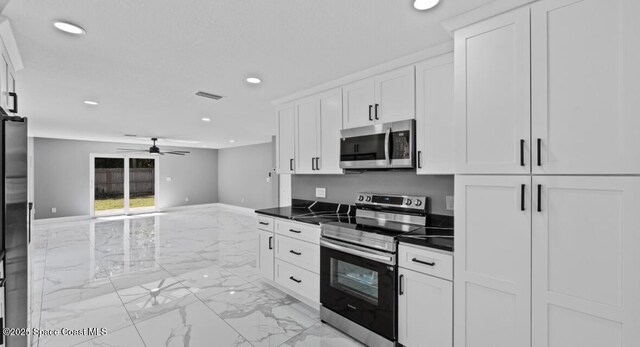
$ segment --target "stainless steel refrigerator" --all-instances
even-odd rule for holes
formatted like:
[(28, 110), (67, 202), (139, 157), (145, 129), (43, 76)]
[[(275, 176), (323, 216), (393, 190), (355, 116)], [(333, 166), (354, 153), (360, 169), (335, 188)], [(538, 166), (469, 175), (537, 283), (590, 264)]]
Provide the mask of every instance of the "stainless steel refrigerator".
[[(2, 212), (0, 216), (0, 223), (2, 227), (1, 252), (4, 278), (0, 280), (4, 290), (4, 298), (0, 298), (4, 303), (3, 325), (8, 328), (27, 328), (28, 296), (28, 233), (30, 232), (28, 218), (27, 167), (27, 118), (9, 117), (4, 110), (0, 108), (1, 125), (0, 134), (0, 143), (2, 147), (0, 165), (0, 172), (2, 176), (1, 193), (2, 205)], [(27, 336), (5, 336), (5, 347), (27, 346)]]

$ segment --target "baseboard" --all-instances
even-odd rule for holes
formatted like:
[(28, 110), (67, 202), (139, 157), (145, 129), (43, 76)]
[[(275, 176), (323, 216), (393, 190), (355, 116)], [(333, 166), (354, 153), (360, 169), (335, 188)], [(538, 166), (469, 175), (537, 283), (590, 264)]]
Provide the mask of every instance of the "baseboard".
[(222, 203), (216, 203), (217, 207), (224, 209), (230, 210), (236, 212), (243, 213), (241, 214), (254, 215), (255, 213), (255, 209), (244, 207), (233, 205)]
[(87, 215), (84, 215), (80, 216), (75, 216), (59, 217), (49, 218), (39, 219), (35, 219), (32, 221), (33, 225), (38, 225), (54, 223), (67, 222), (86, 220), (88, 220), (92, 218), (91, 216)]
[(208, 203), (204, 204), (197, 204), (191, 205), (177, 206), (161, 208), (158, 212), (164, 212), (179, 211), (197, 209), (215, 207), (220, 204), (216, 203)]

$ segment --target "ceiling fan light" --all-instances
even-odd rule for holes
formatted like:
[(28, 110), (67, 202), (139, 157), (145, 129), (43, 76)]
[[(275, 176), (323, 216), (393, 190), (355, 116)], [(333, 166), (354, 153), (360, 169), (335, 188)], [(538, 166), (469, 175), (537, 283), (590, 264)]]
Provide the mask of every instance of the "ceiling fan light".
[(427, 10), (432, 8), (438, 4), (440, 0), (415, 0), (414, 3), (414, 8), (418, 10)]

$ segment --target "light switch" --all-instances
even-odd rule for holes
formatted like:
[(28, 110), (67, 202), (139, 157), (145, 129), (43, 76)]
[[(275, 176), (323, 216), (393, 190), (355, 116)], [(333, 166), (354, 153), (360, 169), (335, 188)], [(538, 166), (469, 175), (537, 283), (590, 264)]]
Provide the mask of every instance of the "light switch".
[(167, 176), (166, 179), (167, 182), (171, 182), (172, 180), (173, 179), (169, 176)]
[(452, 196), (446, 196), (446, 209), (449, 210), (454, 210), (454, 197)]

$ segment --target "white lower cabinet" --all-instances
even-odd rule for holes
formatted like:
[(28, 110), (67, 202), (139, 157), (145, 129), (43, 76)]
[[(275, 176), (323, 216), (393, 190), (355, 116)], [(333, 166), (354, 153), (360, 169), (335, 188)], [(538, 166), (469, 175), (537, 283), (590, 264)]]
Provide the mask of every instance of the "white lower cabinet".
[(319, 244), (320, 232), (320, 226), (296, 222), (284, 219), (258, 216), (258, 264), (259, 272), (263, 278), (273, 281), (290, 292), (294, 296), (310, 304), (319, 304), (320, 273), (320, 248)]
[(257, 265), (259, 272), (262, 277), (274, 281), (274, 255), (275, 233), (258, 229), (258, 248)]
[(455, 210), (454, 315), (454, 342), (456, 347), (513, 347), (530, 346), (531, 306), (531, 176), (455, 176)]
[(310, 300), (315, 303), (319, 303), (319, 289), (320, 291), (319, 275), (317, 274), (279, 259), (276, 259), (275, 264), (275, 282), (295, 293), (300, 295)]
[(534, 194), (532, 250), (532, 326), (532, 347), (560, 346), (567, 347), (625, 347), (638, 346), (640, 341), (640, 177), (533, 176)]
[(637, 346), (640, 339), (640, 246), (640, 177), (546, 176), (456, 176), (456, 259), (454, 267), (454, 346), (497, 346), (628, 347)]
[(451, 281), (404, 268), (399, 266), (398, 327), (398, 343), (408, 347), (418, 346), (423, 347), (451, 347), (453, 343), (453, 286)]

